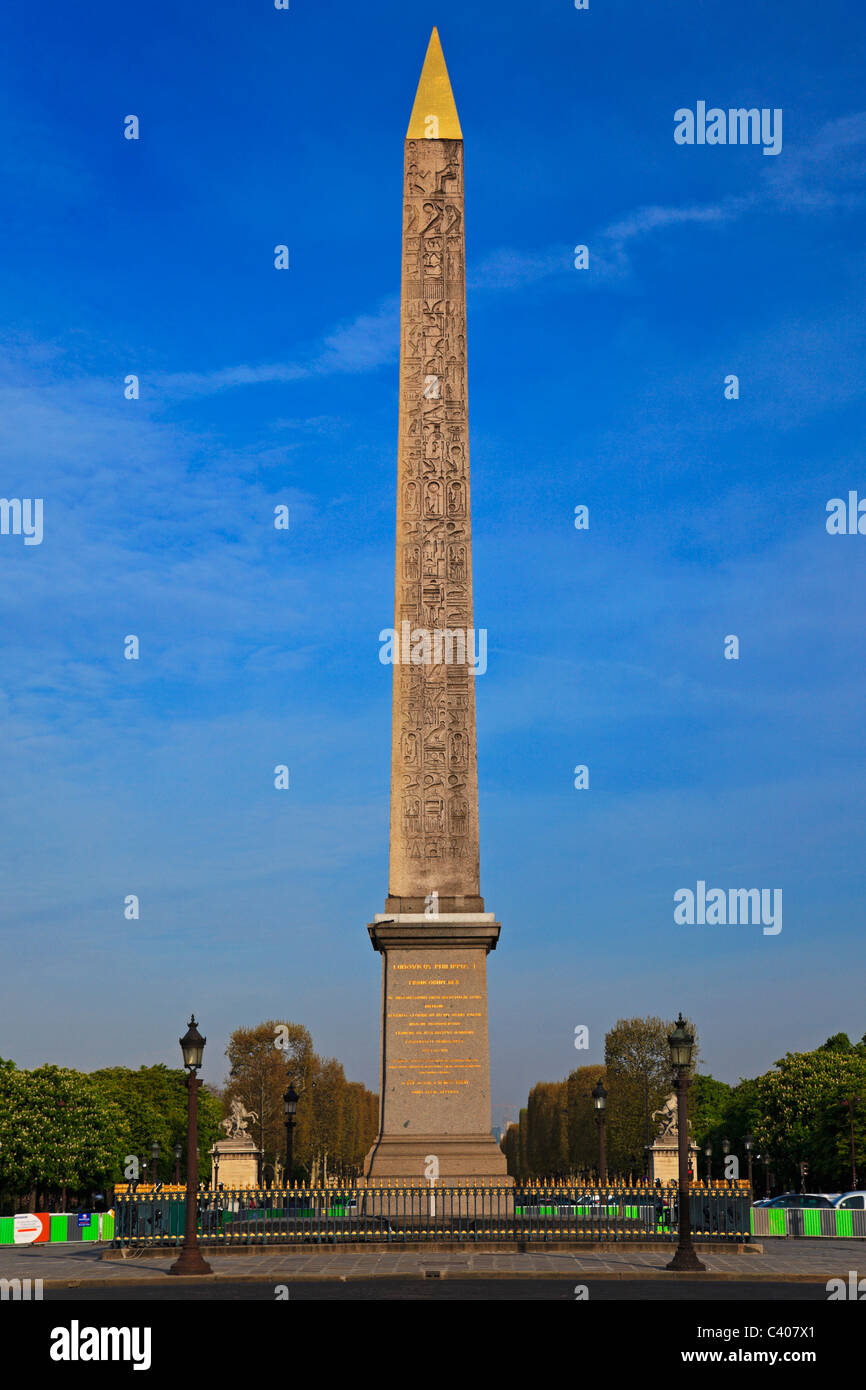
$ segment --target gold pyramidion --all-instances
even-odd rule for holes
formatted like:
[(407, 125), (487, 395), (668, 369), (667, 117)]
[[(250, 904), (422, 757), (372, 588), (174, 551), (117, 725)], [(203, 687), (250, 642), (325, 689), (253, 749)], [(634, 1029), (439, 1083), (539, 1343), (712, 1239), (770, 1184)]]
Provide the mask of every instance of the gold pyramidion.
[(413, 107), (406, 138), (410, 140), (421, 139), (447, 139), (462, 140), (462, 133), (438, 32), (434, 26), (428, 47)]

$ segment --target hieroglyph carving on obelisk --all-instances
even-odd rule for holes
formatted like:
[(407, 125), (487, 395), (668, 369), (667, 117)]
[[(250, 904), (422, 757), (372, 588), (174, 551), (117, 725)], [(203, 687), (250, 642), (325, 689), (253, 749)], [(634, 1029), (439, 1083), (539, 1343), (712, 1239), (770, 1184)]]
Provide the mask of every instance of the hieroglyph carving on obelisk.
[(497, 945), (500, 926), (480, 898), (474, 674), (471, 661), (480, 654), (473, 628), (468, 442), (463, 155), (462, 136), (439, 39), (433, 30), (405, 143), (403, 215), (402, 306), (395, 604), (397, 645), (393, 690), (390, 874), (386, 911), (367, 926), (374, 947), (382, 956), (380, 1131), (365, 1161), (365, 1181), (394, 1180), (409, 1184), (507, 1182), (505, 1158), (491, 1134), (486, 957)]
[(422, 630), (430, 634), (429, 660), (395, 664), (393, 698), (389, 911), (423, 912), (432, 892), (438, 893), (438, 911), (483, 911), (479, 882), (475, 692), (471, 660), (474, 647), (468, 434), (463, 139), (438, 36), (434, 29), (407, 134), (404, 163), (402, 293), (395, 609), (395, 630), (423, 656)]

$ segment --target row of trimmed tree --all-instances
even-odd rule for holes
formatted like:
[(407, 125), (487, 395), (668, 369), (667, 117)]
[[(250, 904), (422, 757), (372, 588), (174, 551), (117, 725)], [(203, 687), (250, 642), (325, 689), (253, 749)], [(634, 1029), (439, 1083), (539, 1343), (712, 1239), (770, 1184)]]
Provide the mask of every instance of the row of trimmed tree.
[(265, 1153), (265, 1165), (282, 1176), (286, 1138), (282, 1097), (291, 1079), (299, 1095), (293, 1146), (294, 1175), (314, 1183), (334, 1179), (350, 1179), (358, 1173), (365, 1155), (372, 1145), (378, 1128), (378, 1096), (359, 1083), (348, 1082), (337, 1059), (323, 1059), (315, 1053), (309, 1031), (302, 1025), (271, 1020), (250, 1028), (238, 1028), (232, 1033), (227, 1051), (230, 1070), (223, 1097), (226, 1108), (236, 1098), (259, 1117), (249, 1129)]
[[(746, 1176), (745, 1134), (751, 1133), (761, 1182), (769, 1181), (774, 1189), (800, 1187), (800, 1163), (807, 1162), (809, 1191), (842, 1191), (851, 1185), (854, 1170), (862, 1186), (866, 1171), (866, 1037), (855, 1044), (842, 1032), (809, 1053), (789, 1053), (764, 1074), (729, 1086), (707, 1074), (696, 1073), (689, 1091), (690, 1132), (699, 1149), (699, 1176), (706, 1176), (703, 1148), (709, 1142), (715, 1156), (714, 1177), (723, 1177), (722, 1142), (727, 1138), (731, 1153), (738, 1156), (741, 1176)], [(502, 1141), (510, 1174), (519, 1179), (554, 1177), (590, 1177), (598, 1171), (598, 1134), (591, 1092), (600, 1078), (608, 1091), (606, 1110), (606, 1150), (608, 1174), (625, 1179), (644, 1177), (647, 1147), (658, 1133), (659, 1119), (654, 1116), (672, 1090), (667, 1038), (674, 1024), (655, 1018), (620, 1020), (605, 1036), (605, 1063), (579, 1067), (560, 1082), (541, 1082), (533, 1087), (517, 1124), (510, 1125)]]

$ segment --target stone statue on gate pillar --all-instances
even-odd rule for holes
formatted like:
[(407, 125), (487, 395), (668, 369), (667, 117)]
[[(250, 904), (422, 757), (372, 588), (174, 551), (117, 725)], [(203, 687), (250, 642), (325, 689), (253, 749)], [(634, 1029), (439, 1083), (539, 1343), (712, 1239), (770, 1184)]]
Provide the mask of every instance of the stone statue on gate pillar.
[(258, 1119), (257, 1113), (247, 1110), (240, 1098), (233, 1098), (230, 1105), (230, 1114), (220, 1122), (220, 1126), (225, 1132), (226, 1138), (216, 1141), (211, 1150), (212, 1168), (212, 1187), (221, 1185), (228, 1189), (258, 1187), (260, 1182), (260, 1165), (263, 1154), (248, 1131), (248, 1124)]
[[(660, 1120), (657, 1136), (649, 1150), (649, 1177), (652, 1182), (658, 1179), (665, 1184), (678, 1179), (678, 1148), (679, 1138), (677, 1112), (677, 1098), (675, 1093), (671, 1093), (667, 1098), (662, 1109), (652, 1112), (652, 1118)], [(689, 1145), (690, 1165), (695, 1178), (697, 1178), (697, 1146), (691, 1140)]]

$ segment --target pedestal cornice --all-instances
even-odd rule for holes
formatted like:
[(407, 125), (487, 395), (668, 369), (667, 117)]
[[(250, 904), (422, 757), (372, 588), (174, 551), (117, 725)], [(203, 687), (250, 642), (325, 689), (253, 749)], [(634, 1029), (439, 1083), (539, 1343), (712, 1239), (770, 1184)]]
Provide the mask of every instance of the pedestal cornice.
[(485, 949), (485, 954), (496, 949), (501, 928), (493, 913), (468, 913), (438, 916), (419, 914), (376, 915), (367, 928), (374, 949), (381, 952), (387, 949), (449, 948)]

